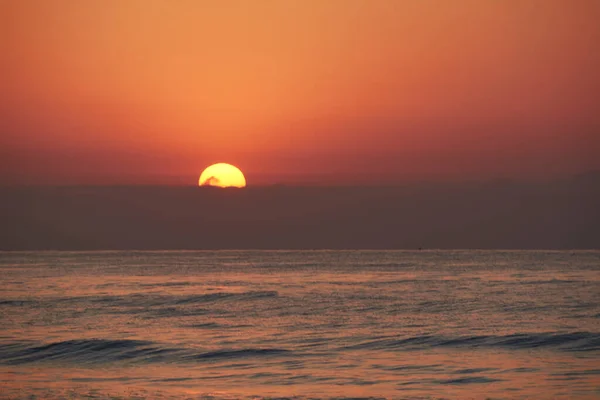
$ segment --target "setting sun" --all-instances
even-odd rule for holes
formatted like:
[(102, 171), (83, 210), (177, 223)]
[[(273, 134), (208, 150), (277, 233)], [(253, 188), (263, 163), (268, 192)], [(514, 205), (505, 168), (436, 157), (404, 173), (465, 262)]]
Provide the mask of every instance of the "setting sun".
[(235, 166), (225, 163), (217, 163), (206, 168), (202, 173), (199, 179), (199, 186), (235, 187), (241, 188), (246, 186), (246, 180), (241, 170)]

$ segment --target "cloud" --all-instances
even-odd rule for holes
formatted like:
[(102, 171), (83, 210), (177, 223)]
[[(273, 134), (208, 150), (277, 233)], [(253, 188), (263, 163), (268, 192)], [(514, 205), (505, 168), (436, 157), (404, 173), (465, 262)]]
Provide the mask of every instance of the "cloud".
[(220, 180), (216, 177), (214, 176), (212, 176), (207, 179), (200, 185), (205, 186), (215, 186), (220, 184)]

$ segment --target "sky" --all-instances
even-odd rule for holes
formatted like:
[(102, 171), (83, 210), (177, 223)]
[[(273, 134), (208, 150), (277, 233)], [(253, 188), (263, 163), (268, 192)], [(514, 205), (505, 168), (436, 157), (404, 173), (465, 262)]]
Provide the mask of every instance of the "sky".
[(229, 162), (243, 169), (249, 185), (299, 182), (329, 185), (384, 184), (423, 180), (550, 179), (600, 169), (600, 3), (596, 0), (447, 1), (419, 0), (213, 0), (0, 0), (0, 184), (196, 184), (204, 167), (217, 162)]

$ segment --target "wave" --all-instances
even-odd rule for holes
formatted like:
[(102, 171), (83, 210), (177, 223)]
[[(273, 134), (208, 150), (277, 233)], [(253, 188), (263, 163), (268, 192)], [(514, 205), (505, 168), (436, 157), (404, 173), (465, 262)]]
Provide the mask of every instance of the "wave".
[(33, 303), (35, 303), (29, 300), (0, 300), (0, 306), (13, 306), (18, 307), (28, 305)]
[(231, 350), (227, 350), (208, 352), (195, 355), (190, 358), (197, 360), (219, 359), (232, 358), (243, 358), (261, 356), (267, 356), (284, 354), (291, 353), (289, 350), (279, 349), (270, 349), (267, 348), (263, 349), (251, 349)]
[(161, 348), (152, 342), (136, 340), (122, 340), (82, 339), (58, 342), (42, 345), (34, 345), (26, 343), (12, 343), (0, 345), (0, 363), (13, 365), (37, 362), (70, 362), (92, 363), (101, 362), (114, 362), (128, 360), (144, 360), (148, 362), (155, 362), (164, 360), (169, 353), (174, 353), (178, 349)]
[(228, 299), (233, 300), (246, 300), (268, 298), (278, 297), (278, 291), (249, 291), (251, 292), (234, 293), (222, 292), (180, 297), (174, 300), (174, 304), (179, 305), (197, 303), (205, 303)]
[[(280, 348), (228, 348), (206, 351), (177, 347), (170, 347), (156, 342), (137, 340), (78, 339), (44, 344), (25, 342), (8, 342), (0, 343), (0, 364), (11, 365), (45, 362), (62, 362), (83, 364), (123, 362), (138, 363), (177, 363), (204, 362), (231, 359), (242, 359), (262, 357), (297, 357), (304, 354)], [(337, 351), (368, 350), (385, 351), (422, 350), (449, 347), (456, 348), (482, 348), (527, 349), (544, 348), (575, 352), (592, 352), (600, 350), (600, 334), (587, 332), (566, 333), (515, 334), (500, 336), (468, 336), (451, 338), (439, 336), (417, 336), (398, 339), (386, 338), (368, 341), (351, 346), (342, 347)]]
[(482, 383), (486, 383), (499, 382), (504, 380), (502, 379), (492, 378), (480, 376), (470, 376), (470, 377), (442, 380), (434, 380), (433, 382), (438, 384), (447, 385), (458, 385), (471, 384), (478, 383), (478, 384)]
[(4, 343), (0, 344), (0, 364), (11, 365), (16, 365), (45, 362), (67, 362), (81, 364), (110, 363), (119, 362), (145, 363), (176, 362), (194, 362), (224, 359), (240, 359), (281, 355), (291, 353), (289, 350), (272, 348), (224, 349), (206, 352), (200, 352), (182, 348), (166, 347), (154, 342), (137, 340), (78, 339), (39, 345), (25, 342)]
[[(163, 306), (180, 306), (198, 304), (211, 304), (223, 301), (248, 301), (275, 298), (279, 297), (278, 291), (249, 291), (240, 293), (232, 292), (225, 292), (207, 293), (195, 295), (164, 295), (137, 293), (124, 296), (113, 296), (109, 295), (99, 296), (83, 296), (52, 298), (44, 299), (45, 304), (53, 303), (66, 304), (78, 304), (87, 303), (93, 306), (97, 305), (105, 307), (134, 307), (143, 308)], [(41, 300), (4, 299), (0, 299), (0, 306), (36, 306), (40, 304)]]
[(356, 350), (369, 349), (373, 350), (418, 349), (449, 347), (466, 347), (470, 348), (483, 347), (495, 347), (513, 349), (556, 348), (561, 350), (582, 352), (587, 351), (600, 351), (600, 334), (588, 332), (574, 332), (572, 333), (548, 333), (499, 335), (467, 336), (452, 338), (428, 335), (409, 337), (400, 339), (388, 338), (364, 342), (359, 344), (345, 347), (344, 350)]

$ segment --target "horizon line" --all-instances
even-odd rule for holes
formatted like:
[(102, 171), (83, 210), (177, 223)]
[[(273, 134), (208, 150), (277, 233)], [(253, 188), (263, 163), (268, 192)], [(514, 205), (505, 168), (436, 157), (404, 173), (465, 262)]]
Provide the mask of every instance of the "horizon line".
[(462, 251), (483, 252), (600, 252), (600, 247), (598, 248), (499, 248), (497, 249), (491, 248), (387, 248), (377, 249), (379, 248), (300, 248), (296, 249), (290, 248), (233, 248), (177, 249), (117, 249), (75, 250), (48, 249), (28, 250), (12, 250), (0, 249), (0, 253), (21, 253), (44, 252), (86, 253), (111, 253), (134, 252), (159, 252), (163, 253), (168, 252), (246, 252), (250, 251), (267, 252), (458, 252)]
[(582, 175), (576, 175), (569, 177), (538, 179), (495, 178), (485, 179), (447, 180), (426, 180), (384, 183), (384, 182), (369, 183), (365, 182), (347, 183), (328, 183), (306, 182), (276, 183), (266, 183), (248, 184), (244, 187), (217, 187), (217, 186), (177, 183), (0, 183), (0, 189), (21, 188), (160, 188), (197, 188), (201, 190), (239, 190), (265, 188), (387, 188), (404, 187), (420, 185), (442, 185), (503, 183), (518, 184), (539, 184), (570, 181), (576, 179)]

